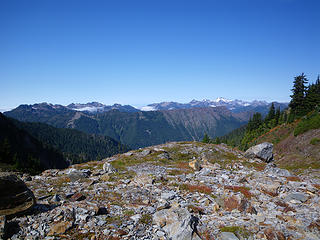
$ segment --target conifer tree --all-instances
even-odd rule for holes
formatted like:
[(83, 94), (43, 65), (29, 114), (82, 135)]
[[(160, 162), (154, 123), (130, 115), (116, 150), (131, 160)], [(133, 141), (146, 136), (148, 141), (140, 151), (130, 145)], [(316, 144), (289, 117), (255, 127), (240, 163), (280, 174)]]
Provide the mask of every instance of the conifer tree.
[(315, 107), (320, 105), (320, 79), (319, 75), (316, 81), (316, 82), (308, 86), (307, 91), (306, 89), (306, 93), (305, 102), (306, 102), (305, 106), (308, 112), (313, 110)]
[(259, 128), (263, 122), (262, 120), (262, 116), (260, 112), (259, 114), (258, 112), (254, 114), (252, 118), (250, 118), (250, 119), (247, 126), (247, 131), (251, 131)]
[(204, 143), (209, 143), (210, 141), (210, 139), (207, 133), (205, 133), (203, 138), (202, 141)]
[(275, 125), (277, 126), (279, 124), (281, 112), (280, 109), (280, 107), (278, 107), (275, 114)]
[(218, 137), (217, 136), (214, 143), (216, 144), (220, 144), (221, 143), (221, 139)]
[(306, 112), (305, 99), (306, 89), (306, 85), (305, 85), (308, 81), (305, 74), (303, 72), (302, 74), (294, 78), (294, 85), (292, 90), (292, 95), (290, 95), (291, 99), (289, 106), (291, 109), (293, 114), (298, 117), (304, 115)]

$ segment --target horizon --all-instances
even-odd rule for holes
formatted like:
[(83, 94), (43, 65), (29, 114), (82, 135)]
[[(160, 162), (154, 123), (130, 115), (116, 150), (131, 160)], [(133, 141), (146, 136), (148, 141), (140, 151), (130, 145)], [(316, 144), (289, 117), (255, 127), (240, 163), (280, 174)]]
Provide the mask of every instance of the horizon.
[(125, 105), (129, 105), (133, 107), (142, 111), (154, 111), (152, 110), (148, 110), (142, 109), (152, 104), (169, 103), (173, 102), (174, 103), (188, 104), (189, 103), (193, 101), (205, 101), (209, 100), (210, 101), (214, 101), (218, 99), (223, 99), (233, 101), (237, 101), (237, 100), (251, 103), (255, 101), (262, 102), (266, 102), (269, 104), (274, 102), (287, 104), (290, 102), (281, 101), (283, 102), (277, 101), (268, 101), (260, 99), (255, 99), (251, 101), (247, 100), (239, 99), (233, 99), (225, 98), (220, 96), (215, 98), (209, 99), (208, 98), (202, 99), (193, 99), (189, 101), (186, 102), (168, 101), (155, 102), (143, 104), (131, 104), (129, 103), (125, 104), (119, 103), (106, 103), (95, 101), (85, 102), (81, 103), (79, 102), (75, 102), (64, 104), (49, 102), (42, 102), (26, 103), (22, 103), (12, 108), (4, 109), (0, 109), (0, 112), (3, 113), (7, 111), (10, 111), (22, 105), (26, 105), (43, 104), (43, 103), (51, 105), (58, 105), (65, 106), (65, 107), (71, 104), (83, 104), (98, 103), (102, 104), (106, 106), (111, 106), (117, 104), (119, 104), (123, 106)]
[(166, 101), (186, 103), (194, 99), (214, 99), (220, 96), (229, 99), (238, 99), (246, 101), (260, 100), (270, 102), (289, 102), (294, 77), (304, 72), (310, 83), (314, 82), (319, 73), (320, 33), (317, 28), (320, 24), (320, 2), (315, 0), (272, 0), (268, 1), (256, 0), (198, 1), (163, 1), (159, 2), (137, 1), (106, 2), (98, 0), (89, 3), (83, 0), (57, 1), (52, 2), (36, 0), (25, 2), (12, 0), (0, 2), (0, 52), (0, 75), (1, 85), (0, 112), (7, 111), (23, 104), (31, 104), (45, 102), (64, 105), (72, 103), (86, 103), (95, 101), (109, 105), (117, 104), (139, 106)]

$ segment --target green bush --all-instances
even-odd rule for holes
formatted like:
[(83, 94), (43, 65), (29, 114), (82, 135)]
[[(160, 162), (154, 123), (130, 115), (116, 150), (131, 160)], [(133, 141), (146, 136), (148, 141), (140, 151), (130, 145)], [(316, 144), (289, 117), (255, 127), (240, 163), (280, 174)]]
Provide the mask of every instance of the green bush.
[(312, 140), (311, 138), (310, 144), (315, 145), (319, 144), (320, 142), (320, 138), (313, 138)]
[(297, 126), (294, 131), (294, 136), (298, 136), (300, 134), (307, 132), (307, 131), (312, 129), (316, 129), (320, 128), (320, 114), (318, 113), (314, 113), (301, 120)]

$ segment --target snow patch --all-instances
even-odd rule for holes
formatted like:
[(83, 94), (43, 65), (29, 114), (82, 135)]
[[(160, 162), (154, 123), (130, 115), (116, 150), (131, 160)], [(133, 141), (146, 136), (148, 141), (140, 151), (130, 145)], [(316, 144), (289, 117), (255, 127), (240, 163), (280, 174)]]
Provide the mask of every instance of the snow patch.
[(79, 111), (84, 112), (82, 111), (93, 112), (97, 112), (99, 110), (103, 109), (103, 107), (95, 107), (87, 106), (89, 107), (76, 108), (72, 108), (72, 110)]
[(156, 109), (154, 107), (150, 106), (143, 106), (145, 107), (141, 107), (140, 110), (143, 111), (156, 111)]

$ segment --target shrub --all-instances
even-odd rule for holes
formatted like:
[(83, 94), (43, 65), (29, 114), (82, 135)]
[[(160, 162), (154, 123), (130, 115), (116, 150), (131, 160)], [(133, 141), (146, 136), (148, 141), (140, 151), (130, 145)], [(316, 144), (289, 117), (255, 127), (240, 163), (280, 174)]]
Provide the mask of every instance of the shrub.
[(152, 221), (152, 216), (149, 214), (143, 214), (139, 221), (140, 223), (148, 225), (151, 225)]
[(224, 226), (226, 227), (221, 227), (220, 230), (222, 232), (230, 232), (234, 233), (237, 237), (242, 238), (248, 239), (252, 233), (244, 228), (240, 226)]
[(320, 138), (313, 138), (312, 140), (311, 138), (310, 144), (314, 145), (318, 145), (320, 142)]
[(294, 131), (294, 136), (297, 136), (308, 131), (309, 130), (313, 129), (317, 129), (320, 128), (320, 114), (316, 112), (317, 113), (314, 113), (309, 116), (308, 116), (300, 121)]

